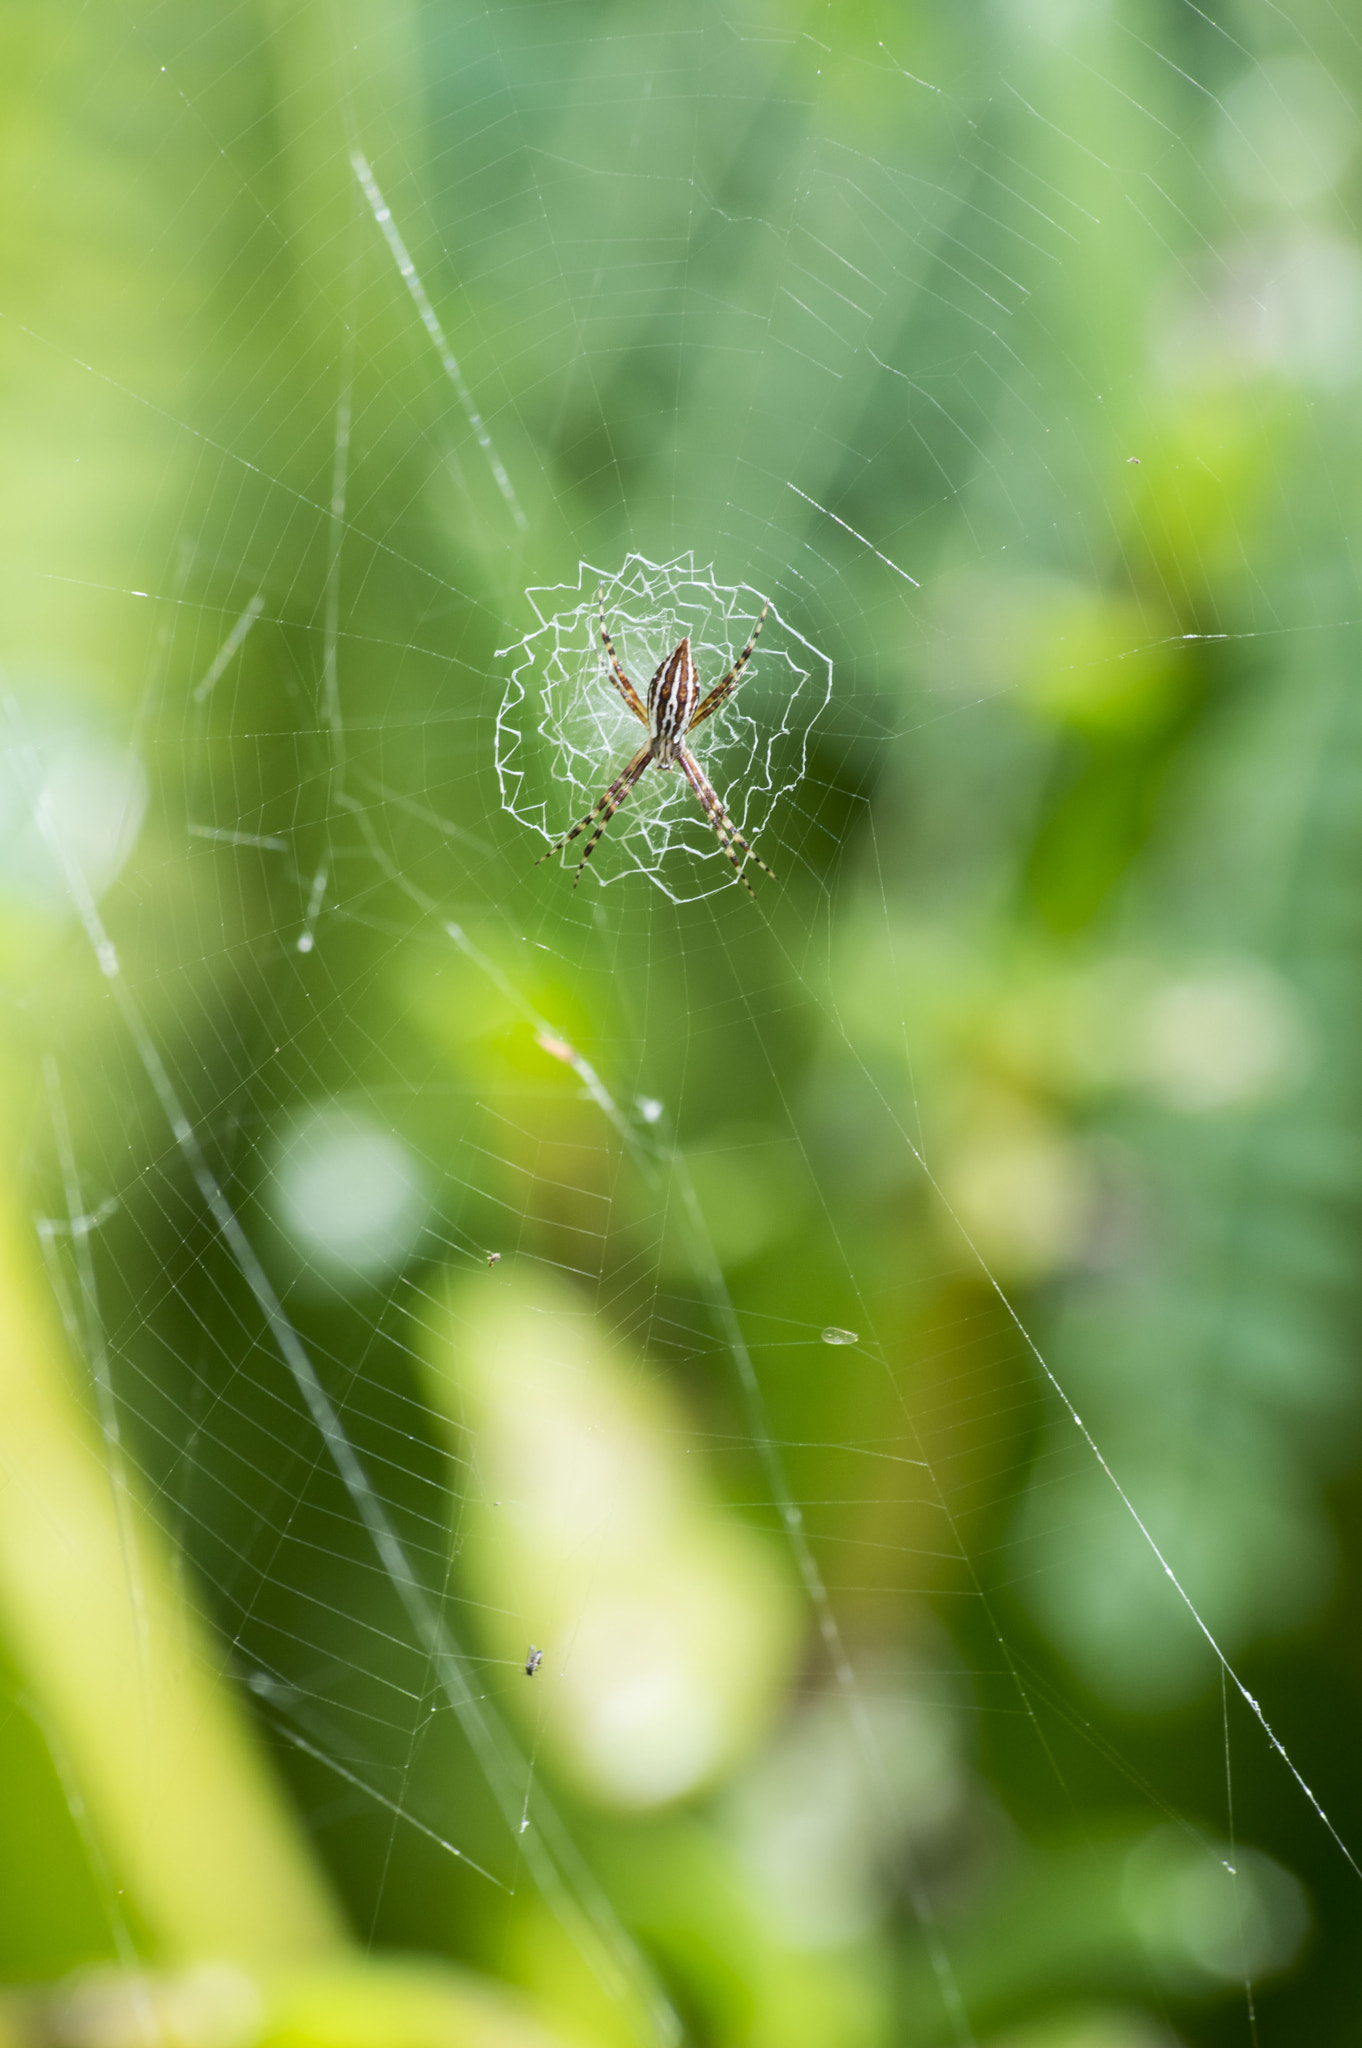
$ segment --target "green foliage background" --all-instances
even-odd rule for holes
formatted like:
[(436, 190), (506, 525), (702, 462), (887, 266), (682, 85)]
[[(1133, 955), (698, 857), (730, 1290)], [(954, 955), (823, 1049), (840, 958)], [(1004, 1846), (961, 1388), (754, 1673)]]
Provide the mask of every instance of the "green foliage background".
[[(1050, 2048), (1339, 2038), (1357, 1997), (1355, 1844), (1358, 1095), (1362, 713), (1356, 683), (1359, 275), (1355, 36), (1332, 9), (1049, 0), (963, 6), (294, 4), (9, 7), (1, 25), (4, 788), (0, 848), (6, 1142), (0, 1232), (4, 1367), (0, 1948), (12, 2038), (430, 2042), (661, 2039), (668, 2007), (698, 2043), (1008, 2042)], [(782, 881), (678, 906), (638, 875), (574, 892), (499, 802), (493, 732), (527, 595), (635, 554), (759, 589), (834, 663), (834, 697), (763, 850)], [(488, 1520), (476, 1480), (542, 1322), (577, 1331), (627, 1456), (702, 1467), (658, 1570), (706, 1568), (739, 1619), (696, 1651), (730, 1750), (688, 1801), (613, 1799), (551, 1727), (540, 1766), (585, 1919), (556, 1911), (506, 1830), (459, 1684), (533, 1748), (544, 1735), (516, 1664), (550, 1567)], [(399, 1272), (316, 1285), (278, 1218), (276, 1146), (305, 1106), (335, 1099), (377, 1120), (425, 1163), (433, 1219)], [(42, 809), (70, 748), (143, 764), (150, 807), (126, 866), (83, 902), (79, 815)], [(288, 1318), (432, 1606), (451, 1613), (469, 1657), (444, 1673), (277, 1343)], [(355, 179), (353, 151), (370, 161), (523, 509), (513, 519)], [(807, 1602), (766, 1443), (775, 1443), (830, 1607)], [(1258, 1985), (1187, 1936), (1233, 1909)], [(1327, 1826), (1254, 1717), (1256, 1700), (1329, 1816)], [(215, 656), (252, 602), (254, 623), (209, 689)]]

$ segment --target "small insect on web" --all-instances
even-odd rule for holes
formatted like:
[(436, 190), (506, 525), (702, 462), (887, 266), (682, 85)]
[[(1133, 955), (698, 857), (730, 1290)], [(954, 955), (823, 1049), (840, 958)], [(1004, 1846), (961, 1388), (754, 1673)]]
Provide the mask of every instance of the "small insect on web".
[(774, 880), (774, 871), (758, 856), (728, 816), (721, 801), (686, 743), (689, 734), (721, 707), (735, 689), (752, 654), (770, 607), (764, 603), (748, 642), (726, 674), (702, 699), (688, 635), (658, 666), (649, 685), (645, 705), (620, 662), (606, 625), (603, 585), (596, 592), (600, 635), (606, 651), (610, 678), (629, 710), (648, 730), (649, 738), (605, 791), (592, 810), (539, 859), (548, 860), (595, 823), (574, 877), (574, 888), (616, 811), (650, 765), (667, 772), (678, 766), (695, 794), (738, 880), (754, 896), (735, 847)]
[(543, 1660), (543, 1651), (531, 1644), (527, 1653), (524, 1668), (526, 1677), (532, 1678), (538, 1672)]

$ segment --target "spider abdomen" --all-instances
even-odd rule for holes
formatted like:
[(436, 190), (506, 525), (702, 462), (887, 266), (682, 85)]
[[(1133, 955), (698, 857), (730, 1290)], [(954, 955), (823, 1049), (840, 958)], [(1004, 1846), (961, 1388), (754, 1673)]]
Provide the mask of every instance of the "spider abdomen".
[(653, 745), (652, 754), (654, 764), (660, 768), (673, 768), (678, 761), (678, 750), (687, 730), (698, 699), (698, 681), (687, 636), (656, 671), (649, 686), (647, 704)]

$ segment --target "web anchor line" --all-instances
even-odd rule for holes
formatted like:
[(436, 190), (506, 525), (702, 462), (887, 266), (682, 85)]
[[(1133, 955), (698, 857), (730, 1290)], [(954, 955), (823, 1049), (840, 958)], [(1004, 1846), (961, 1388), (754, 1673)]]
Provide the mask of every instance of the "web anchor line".
[(1025, 1343), (1081, 1433), (1086, 1444), (1218, 1662), (1221, 1669), (1248, 1708), (1354, 1874), (1362, 1879), (1362, 1866), (1350, 1850), (1319, 1799), (1283, 1745), (1256, 1697), (1247, 1688), (1182, 1584), (1074, 1406), (985, 1265), (984, 1272)]
[[(735, 1365), (754, 1440), (781, 1523), (849, 1715), (860, 1752), (887, 1806), (892, 1799), (892, 1788), (825, 1583), (775, 1443), (755, 1367), (683, 1155), (674, 1144), (659, 1149), (680, 1188), (703, 1281)], [(975, 2037), (929, 1892), (910, 1852), (905, 1864), (906, 1884), (946, 2013), (960, 2048), (975, 2048)]]
[[(486, 1720), (467, 1680), (465, 1655), (433, 1610), (339, 1417), (252, 1246), (210, 1167), (125, 982), (117, 973), (112, 978), (119, 1007), (177, 1143), (219, 1231), (265, 1317), (277, 1347), (302, 1394), (326, 1450), (364, 1524), (385, 1571), (422, 1642), (508, 1826), (520, 1840), (535, 1883), (551, 1909), (588, 1954), (595, 1946), (574, 1923), (583, 1910), (569, 1892), (547, 1846), (546, 1808), (540, 1799), (538, 1832), (521, 1833), (519, 1808), (506, 1795), (515, 1769), (503, 1752), (510, 1747), (509, 1736)], [(586, 1910), (606, 1950), (617, 1996), (632, 1977), (637, 1984), (644, 1967), (618, 1922), (602, 1927), (603, 1899)], [(668, 2039), (679, 2032), (658, 1992), (649, 1983), (644, 1991)]]
[(528, 523), (508, 474), (498, 454), (459, 363), (451, 349), (424, 286), (364, 154), (357, 149), (351, 152), (351, 166), (426, 330), (501, 493), (512, 512), (518, 528), (525, 532)]
[(787, 487), (815, 509), (840, 526), (881, 561), (915, 589), (921, 589), (920, 583), (880, 550), (863, 535), (837, 514), (821, 504), (798, 486), (787, 480)]
[(264, 595), (261, 591), (251, 599), (231, 630), (204, 676), (192, 693), (193, 702), (201, 702), (209, 695), (254, 626), (264, 607)]
[[(460, 925), (443, 917), (436, 901), (398, 869), (380, 843), (362, 806), (352, 805), (372, 854), (390, 880), (422, 911), (440, 922), (447, 937), (537, 1032), (541, 1046), (573, 1068), (591, 1099), (622, 1139), (646, 1178), (656, 1187), (661, 1166), (671, 1172), (680, 1191), (710, 1304), (721, 1324), (782, 1527), (852, 1723), (858, 1747), (879, 1790), (887, 1795), (888, 1779), (832, 1605), (771, 1432), (757, 1375), (682, 1154), (674, 1145), (644, 1142), (597, 1073), (518, 991), (493, 960), (471, 941)], [(974, 2037), (929, 1895), (914, 1868), (910, 1873), (910, 1893), (945, 2008), (960, 2048), (974, 2048)]]
[(510, 1887), (414, 1814), (370, 1785), (327, 1752), (309, 1741), (296, 1730), (277, 1720), (272, 1723), (277, 1735), (299, 1751), (316, 1761), (378, 1805), (386, 1809), (498, 1889), (509, 1893)]
[[(31, 807), (39, 830), (61, 867), (84, 930), (175, 1141), (213, 1222), (245, 1281), (365, 1530), (476, 1758), (510, 1835), (521, 1851), (542, 1897), (611, 1996), (622, 1997), (632, 1990), (644, 2001), (665, 2042), (680, 2042), (680, 2022), (650, 1968), (588, 1872), (554, 1808), (539, 1794), (536, 1826), (522, 1831), (520, 1793), (528, 1768), (505, 1728), (488, 1716), (468, 1681), (466, 1655), (434, 1608), (303, 1344), (209, 1162), (133, 995), (82, 868), (40, 795)], [(36, 785), (36, 763), (31, 745), (22, 737), (19, 750)], [(4, 699), (10, 722), (23, 733), (16, 704)], [(576, 1889), (570, 1888), (559, 1864), (572, 1867)]]
[(1362, 1865), (1350, 1849), (1322, 1803), (1278, 1737), (1260, 1703), (1243, 1682), (1097, 1444), (1075, 1406), (930, 1169), (921, 1150), (855, 1048), (834, 1004), (830, 1009), (821, 1003), (899, 1136), (941, 1202), (1017, 1334), (1083, 1438), (1084, 1442), (1228, 1679), (1243, 1700), (1350, 1869), (1362, 1880)]

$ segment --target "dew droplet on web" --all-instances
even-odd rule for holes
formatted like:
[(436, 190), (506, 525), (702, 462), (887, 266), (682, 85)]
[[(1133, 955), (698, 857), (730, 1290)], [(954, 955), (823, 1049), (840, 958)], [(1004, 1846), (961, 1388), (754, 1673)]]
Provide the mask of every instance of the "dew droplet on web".
[(647, 1097), (638, 1097), (637, 1106), (640, 1115), (647, 1124), (654, 1124), (660, 1119), (663, 1113), (663, 1104), (658, 1099)]
[(838, 1346), (855, 1344), (859, 1342), (859, 1333), (836, 1326), (828, 1326), (821, 1331), (821, 1340), (826, 1344)]

